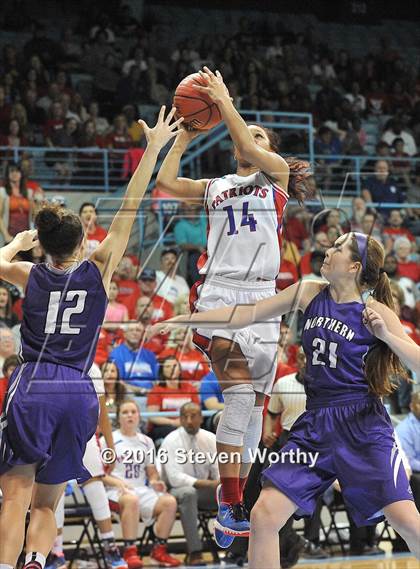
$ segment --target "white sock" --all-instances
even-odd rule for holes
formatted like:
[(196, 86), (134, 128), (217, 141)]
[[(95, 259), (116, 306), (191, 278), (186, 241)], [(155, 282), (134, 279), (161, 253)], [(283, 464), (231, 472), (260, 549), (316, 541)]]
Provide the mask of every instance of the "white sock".
[(13, 566), (12, 565), (4, 564), (0, 563), (0, 569), (13, 569)]
[(83, 490), (91, 508), (94, 517), (96, 521), (102, 521), (111, 518), (111, 512), (109, 506), (108, 498), (103, 483), (100, 481), (94, 481), (84, 486)]
[(100, 530), (99, 532), (99, 536), (101, 540), (113, 540), (115, 539), (114, 532), (112, 531), (107, 532), (103, 533)]
[(62, 556), (63, 554), (63, 534), (59, 534), (56, 538), (53, 545), (52, 549), (52, 553), (57, 556)]
[(44, 555), (38, 552), (32, 552), (25, 555), (25, 565), (31, 562), (36, 562), (40, 564), (42, 569), (44, 569), (46, 561), (46, 559)]

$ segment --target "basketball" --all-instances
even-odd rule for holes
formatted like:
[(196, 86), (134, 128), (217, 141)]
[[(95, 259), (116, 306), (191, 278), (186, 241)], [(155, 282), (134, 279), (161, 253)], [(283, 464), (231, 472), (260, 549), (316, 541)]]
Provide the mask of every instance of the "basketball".
[(222, 119), (220, 112), (216, 104), (207, 95), (196, 90), (192, 85), (195, 83), (205, 86), (206, 85), (199, 73), (194, 73), (184, 78), (180, 83), (176, 89), (173, 103), (177, 110), (177, 117), (183, 116), (185, 120), (183, 124), (197, 130), (209, 130), (218, 124)]

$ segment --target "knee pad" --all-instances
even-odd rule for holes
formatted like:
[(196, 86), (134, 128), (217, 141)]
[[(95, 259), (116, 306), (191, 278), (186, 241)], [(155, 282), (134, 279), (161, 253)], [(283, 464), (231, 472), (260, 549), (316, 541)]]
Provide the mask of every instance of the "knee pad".
[(244, 437), (242, 460), (243, 463), (251, 463), (253, 458), (252, 455), (258, 447), (261, 438), (263, 419), (263, 406), (254, 406), (248, 426), (247, 430)]
[(62, 529), (64, 526), (64, 504), (65, 498), (64, 491), (59, 501), (55, 510), (55, 517), (56, 521), (57, 529)]
[(225, 406), (218, 425), (216, 433), (216, 440), (220, 443), (239, 447), (243, 446), (244, 439), (255, 403), (256, 395), (251, 384), (238, 384), (224, 390), (223, 394)]
[(96, 521), (102, 521), (111, 517), (108, 499), (103, 483), (97, 480), (86, 485), (82, 488), (92, 511), (93, 516)]

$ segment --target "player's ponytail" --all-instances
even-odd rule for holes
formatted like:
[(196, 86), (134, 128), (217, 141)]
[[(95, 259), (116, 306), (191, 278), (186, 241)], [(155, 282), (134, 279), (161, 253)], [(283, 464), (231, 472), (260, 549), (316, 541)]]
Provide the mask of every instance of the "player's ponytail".
[(285, 160), (289, 166), (289, 180), (287, 189), (289, 196), (296, 199), (301, 204), (307, 199), (314, 196), (315, 185), (312, 182), (313, 173), (309, 162), (295, 157), (286, 157)]
[(62, 261), (72, 254), (82, 241), (84, 232), (80, 219), (76, 214), (57, 205), (46, 205), (37, 214), (35, 220), (35, 226), (38, 232), (38, 237), (41, 245), (45, 252), (51, 256), (55, 261)]
[[(308, 198), (314, 197), (316, 185), (312, 182), (313, 174), (310, 163), (307, 161), (292, 156), (290, 157), (286, 157), (285, 160), (289, 167), (289, 179), (287, 191), (290, 197), (294, 198), (301, 204)], [(272, 151), (279, 154), (280, 150), (280, 137), (275, 131), (258, 123), (247, 123), (248, 125), (252, 124), (257, 126), (265, 132), (269, 140), (271, 152)]]
[[(389, 278), (383, 269), (384, 261), (384, 251), (382, 245), (372, 237), (366, 237), (367, 243), (365, 260), (361, 255), (355, 234), (353, 234), (350, 244), (353, 261), (361, 263), (362, 269), (359, 275), (359, 282), (363, 290), (371, 290), (374, 299), (395, 310)], [(389, 395), (397, 387), (392, 382), (392, 376), (398, 376), (407, 378), (407, 374), (399, 359), (385, 343), (379, 340), (365, 358), (364, 369), (370, 390), (378, 396)]]

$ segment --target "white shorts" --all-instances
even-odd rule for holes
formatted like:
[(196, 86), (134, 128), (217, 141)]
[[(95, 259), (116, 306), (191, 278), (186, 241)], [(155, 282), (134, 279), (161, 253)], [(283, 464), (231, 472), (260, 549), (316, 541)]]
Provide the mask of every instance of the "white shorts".
[[(142, 521), (143, 521), (147, 527), (154, 523), (155, 519), (153, 515), (156, 504), (158, 500), (164, 493), (154, 491), (156, 490), (147, 486), (142, 487), (134, 488), (131, 491), (137, 495), (139, 500), (140, 516)], [(111, 488), (107, 487), (107, 493), (108, 499), (112, 502), (119, 503), (119, 499), (121, 495), (120, 491), (116, 488)]]
[[(238, 344), (242, 352), (247, 359), (252, 378), (252, 383), (255, 391), (267, 394), (271, 394), (277, 366), (277, 352), (280, 333), (281, 316), (276, 319), (254, 324), (241, 330), (231, 330), (223, 327), (213, 330), (198, 328), (194, 331), (194, 342), (203, 352), (207, 350), (212, 337), (220, 337), (228, 339)], [(196, 283), (191, 291), (190, 300), (191, 310), (199, 312), (222, 307), (252, 304), (275, 295), (275, 281), (261, 281), (245, 282), (228, 279), (219, 276), (209, 278), (202, 283)]]
[(103, 463), (101, 457), (101, 451), (100, 447), (99, 442), (95, 434), (88, 442), (86, 448), (85, 453), (83, 457), (83, 463), (85, 467), (90, 473), (93, 477), (97, 477), (104, 476), (105, 474)]

